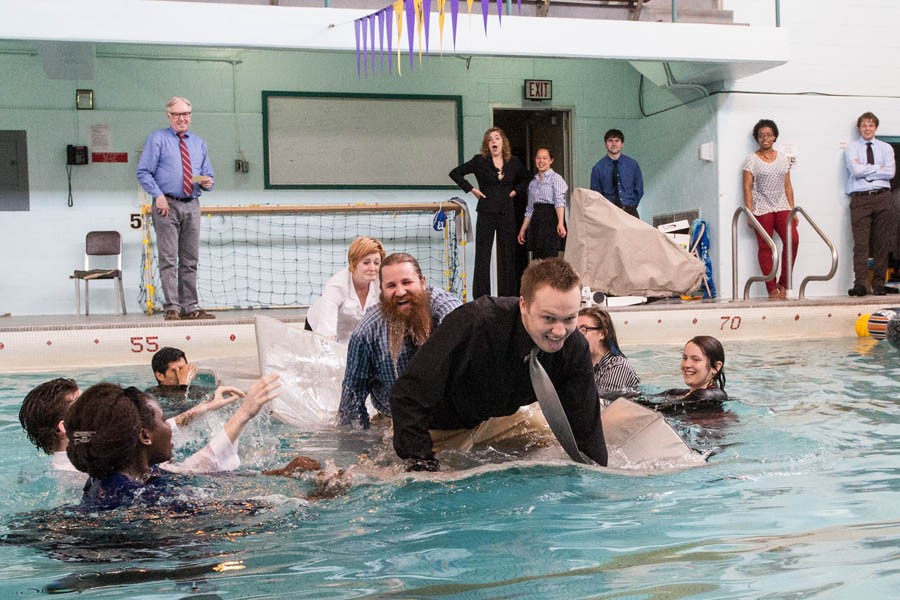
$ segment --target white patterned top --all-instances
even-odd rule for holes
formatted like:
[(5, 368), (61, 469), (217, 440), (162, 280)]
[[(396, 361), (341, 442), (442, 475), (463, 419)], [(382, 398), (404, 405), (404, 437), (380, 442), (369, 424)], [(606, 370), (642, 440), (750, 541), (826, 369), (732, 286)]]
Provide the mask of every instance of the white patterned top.
[(751, 173), (753, 177), (752, 192), (753, 207), (752, 211), (755, 216), (775, 212), (791, 210), (785, 191), (785, 177), (790, 169), (790, 162), (787, 156), (777, 151), (775, 160), (770, 163), (763, 161), (755, 152), (748, 156), (743, 165), (743, 170)]

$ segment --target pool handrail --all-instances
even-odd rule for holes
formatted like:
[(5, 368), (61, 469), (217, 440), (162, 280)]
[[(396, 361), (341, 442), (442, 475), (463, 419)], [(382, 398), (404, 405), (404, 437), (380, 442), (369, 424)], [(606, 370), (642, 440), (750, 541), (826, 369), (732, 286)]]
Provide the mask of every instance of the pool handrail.
[(737, 302), (738, 288), (737, 276), (738, 270), (737, 247), (737, 226), (741, 213), (746, 213), (749, 223), (766, 242), (772, 251), (773, 259), (772, 269), (768, 275), (753, 276), (748, 279), (744, 287), (743, 301), (748, 300), (750, 287), (752, 283), (759, 281), (765, 282), (775, 279), (780, 263), (780, 257), (774, 242), (750, 210), (744, 204), (736, 209), (732, 221), (732, 284), (733, 289), (732, 302)]
[(792, 288), (793, 254), (793, 249), (792, 245), (793, 237), (793, 228), (791, 224), (796, 214), (800, 214), (804, 216), (808, 222), (819, 235), (829, 248), (832, 256), (832, 262), (831, 269), (827, 275), (810, 275), (802, 280), (798, 296), (801, 300), (805, 298), (805, 289), (807, 284), (811, 281), (827, 281), (831, 279), (837, 271), (838, 263), (838, 254), (834, 245), (803, 208), (799, 206), (795, 206), (790, 212), (788, 217), (787, 238), (785, 244), (787, 256), (786, 281), (786, 287), (789, 292)]

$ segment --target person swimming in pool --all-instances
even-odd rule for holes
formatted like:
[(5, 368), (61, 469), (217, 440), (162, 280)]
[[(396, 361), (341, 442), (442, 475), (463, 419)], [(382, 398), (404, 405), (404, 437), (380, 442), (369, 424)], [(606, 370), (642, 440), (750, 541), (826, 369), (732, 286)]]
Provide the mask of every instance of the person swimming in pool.
[(653, 408), (665, 414), (674, 414), (721, 410), (723, 402), (729, 399), (725, 389), (726, 379), (724, 369), (725, 355), (723, 346), (719, 340), (711, 336), (700, 335), (693, 338), (685, 344), (682, 355), (681, 370), (684, 381), (688, 389), (678, 388), (666, 390), (652, 399), (640, 398), (635, 401)]
[[(85, 485), (82, 504), (102, 509), (111, 509), (131, 504), (139, 493), (148, 501), (164, 496), (167, 483), (161, 471), (184, 472), (186, 466), (191, 472), (197, 472), (194, 465), (189, 464), (194, 456), (178, 466), (169, 462), (173, 454), (172, 429), (164, 419), (159, 403), (151, 396), (134, 387), (122, 388), (119, 384), (101, 383), (90, 387), (76, 399), (67, 412), (67, 434), (71, 440), (66, 449), (67, 457), (77, 469), (88, 474), (89, 480)], [(278, 396), (278, 375), (272, 374), (261, 377), (251, 386), (239, 407), (224, 426), (224, 436), (234, 445), (247, 423), (258, 414), (263, 407)]]
[[(69, 378), (57, 378), (38, 385), (25, 396), (19, 412), (19, 420), (29, 440), (39, 449), (51, 456), (51, 469), (60, 472), (78, 472), (67, 457), (66, 451), (69, 441), (66, 430), (65, 417), (69, 407), (83, 394), (75, 381)], [(233, 387), (220, 386), (212, 399), (198, 404), (186, 411), (167, 420), (172, 430), (176, 446), (182, 445), (186, 440), (183, 430), (191, 421), (210, 411), (217, 410), (245, 396), (243, 391)], [(200, 451), (208, 453), (210, 458), (202, 462), (208, 470), (216, 471), (236, 468), (236, 450), (227, 451), (231, 445), (222, 443), (218, 455), (208, 447)]]

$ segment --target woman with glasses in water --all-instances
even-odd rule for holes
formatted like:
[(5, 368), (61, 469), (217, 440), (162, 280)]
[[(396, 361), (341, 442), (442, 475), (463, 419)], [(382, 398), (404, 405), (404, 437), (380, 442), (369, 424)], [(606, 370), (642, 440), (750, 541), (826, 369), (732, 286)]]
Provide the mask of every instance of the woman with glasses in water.
[(587, 340), (589, 344), (598, 393), (604, 406), (611, 400), (623, 395), (633, 395), (640, 383), (640, 379), (619, 347), (612, 319), (606, 311), (598, 307), (583, 308), (579, 313), (577, 327)]

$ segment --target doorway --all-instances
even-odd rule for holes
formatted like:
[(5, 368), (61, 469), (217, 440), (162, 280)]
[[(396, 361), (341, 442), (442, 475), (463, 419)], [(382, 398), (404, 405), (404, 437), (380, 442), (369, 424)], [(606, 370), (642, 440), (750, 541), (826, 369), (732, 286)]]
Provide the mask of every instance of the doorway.
[(570, 150), (571, 140), (571, 111), (555, 109), (495, 108), (493, 112), (493, 126), (503, 129), (509, 139), (512, 152), (530, 171), (534, 172), (534, 155), (538, 147), (549, 147), (554, 156), (553, 170), (562, 176), (571, 187), (572, 181), (571, 154)]
[[(572, 165), (570, 144), (571, 136), (571, 110), (550, 109), (497, 108), (493, 110), (493, 127), (500, 127), (509, 139), (512, 155), (516, 156), (530, 172), (535, 173), (534, 156), (538, 148), (545, 147), (550, 149), (553, 159), (552, 167), (571, 187), (572, 177)], [(530, 261), (529, 252), (525, 246), (516, 244), (515, 268), (517, 282)], [(528, 200), (524, 198), (514, 203), (516, 223), (516, 232), (521, 228)], [(495, 257), (492, 261), (492, 274), (496, 272)]]

